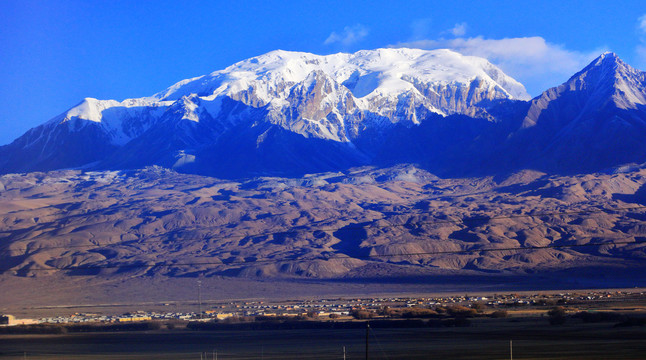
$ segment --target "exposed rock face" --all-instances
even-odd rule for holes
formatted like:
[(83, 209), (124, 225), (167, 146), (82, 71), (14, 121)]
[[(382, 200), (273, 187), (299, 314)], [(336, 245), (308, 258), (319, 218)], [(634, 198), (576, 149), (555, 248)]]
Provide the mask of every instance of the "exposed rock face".
[(208, 75), (182, 81), (151, 97), (118, 102), (89, 99), (49, 122), (30, 131), (10, 145), (0, 148), (0, 173), (80, 167), (97, 170), (139, 168), (156, 164), (182, 172), (229, 178), (263, 175), (294, 176), (366, 165), (388, 166), (400, 163), (416, 163), (441, 176), (479, 176), (526, 169), (565, 174), (594, 172), (625, 164), (646, 162), (646, 75), (622, 62), (615, 54), (605, 53), (562, 85), (548, 90), (531, 101), (517, 100), (526, 96), (522, 86), (483, 59), (463, 56), (447, 50), (378, 49), (371, 51), (323, 56), (304, 53), (277, 51), (244, 61)]
[[(94, 168), (129, 168), (155, 164), (175, 168), (182, 171), (204, 173), (236, 148), (223, 149), (221, 139), (239, 137), (233, 132), (256, 133), (252, 128), (274, 126), (286, 136), (297, 135), (304, 139), (341, 143), (327, 148), (354, 148), (352, 159), (363, 159), (374, 149), (357, 149), (351, 144), (362, 136), (384, 137), (395, 123), (410, 126), (421, 123), (431, 114), (480, 113), (493, 100), (528, 97), (523, 86), (483, 59), (464, 56), (447, 50), (379, 49), (351, 54), (339, 54), (324, 56), (302, 53), (276, 51), (238, 63), (208, 75), (182, 81), (151, 97), (122, 101), (87, 99), (67, 112), (32, 130), (13, 143), (0, 149), (2, 155), (1, 172), (48, 170), (92, 164)], [(278, 161), (286, 165), (281, 171), (288, 171), (291, 165), (287, 159), (303, 155), (287, 151)], [(345, 150), (340, 154), (322, 154), (324, 158), (344, 156)], [(315, 158), (320, 152), (310, 153), (313, 162), (326, 161)], [(221, 153), (207, 153), (204, 149), (222, 149)], [(267, 141), (258, 136), (257, 142)], [(322, 171), (328, 168), (312, 169)]]

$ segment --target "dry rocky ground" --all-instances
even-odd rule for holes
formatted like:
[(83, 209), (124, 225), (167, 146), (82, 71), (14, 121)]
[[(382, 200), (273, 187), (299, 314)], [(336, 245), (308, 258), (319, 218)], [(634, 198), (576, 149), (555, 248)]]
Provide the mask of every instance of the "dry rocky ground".
[(446, 284), (479, 284), (490, 290), (498, 286), (516, 287), (515, 279), (527, 279), (521, 287), (577, 286), (644, 286), (646, 263), (646, 166), (627, 167), (611, 172), (586, 175), (556, 176), (527, 170), (505, 176), (444, 180), (408, 164), (385, 169), (365, 168), (293, 178), (259, 178), (236, 181), (182, 174), (156, 167), (133, 171), (89, 172), (74, 170), (0, 176), (0, 303), (37, 305), (113, 301), (155, 301), (165, 298), (192, 298), (196, 276), (213, 286), (204, 296), (258, 297), (403, 291), (411, 292), (448, 289)]

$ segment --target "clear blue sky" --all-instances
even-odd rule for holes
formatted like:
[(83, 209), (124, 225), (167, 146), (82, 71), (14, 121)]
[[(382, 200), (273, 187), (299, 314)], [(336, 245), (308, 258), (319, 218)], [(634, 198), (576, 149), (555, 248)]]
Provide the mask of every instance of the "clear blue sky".
[(560, 84), (603, 50), (614, 51), (628, 63), (641, 69), (646, 69), (646, 5), (643, 1), (407, 1), (292, 1), (92, 1), (0, 0), (0, 144), (8, 143), (29, 129), (67, 110), (85, 97), (120, 100), (151, 95), (182, 79), (209, 73), (241, 60), (276, 49), (302, 51), (325, 54), (391, 46), (403, 46), (429, 48), (448, 47), (462, 52), (486, 57), (525, 84), (533, 97), (549, 86)]

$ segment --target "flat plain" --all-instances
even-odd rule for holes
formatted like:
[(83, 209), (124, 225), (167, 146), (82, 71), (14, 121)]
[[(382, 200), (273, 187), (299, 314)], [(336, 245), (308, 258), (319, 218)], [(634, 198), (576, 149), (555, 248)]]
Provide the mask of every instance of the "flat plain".
[[(346, 359), (365, 359), (365, 329), (311, 329), (306, 331), (300, 330), (244, 330), (195, 332), (179, 331), (163, 331), (124, 333), (105, 333), (50, 335), (0, 335), (0, 358), (5, 359), (35, 359), (197, 359), (213, 359), (217, 350), (218, 359), (343, 359), (343, 347), (346, 346)], [(514, 359), (642, 359), (646, 351), (646, 327), (617, 328), (611, 323), (574, 323), (551, 327), (544, 318), (528, 318), (475, 320), (469, 328), (412, 328), (394, 329), (372, 328), (369, 337), (369, 354), (371, 359), (509, 359), (511, 339)]]

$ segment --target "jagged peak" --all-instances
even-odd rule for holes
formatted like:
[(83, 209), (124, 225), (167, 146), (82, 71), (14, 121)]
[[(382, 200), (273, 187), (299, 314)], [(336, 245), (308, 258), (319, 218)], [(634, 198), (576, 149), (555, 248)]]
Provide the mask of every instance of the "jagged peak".
[(580, 71), (572, 76), (569, 81), (570, 81), (584, 77), (592, 73), (603, 72), (607, 74), (613, 74), (618, 72), (633, 73), (640, 73), (640, 71), (627, 64), (614, 52), (605, 52), (596, 58)]
[(615, 53), (611, 51), (605, 51), (607, 52), (603, 52), (597, 59), (597, 60), (602, 59), (607, 59), (620, 60), (619, 56)]
[(636, 70), (624, 62), (616, 53), (612, 52), (604, 52), (591, 63), (595, 66), (605, 68), (614, 68), (612, 69), (626, 68), (632, 70)]
[(646, 73), (636, 69), (627, 64), (614, 52), (604, 52), (580, 71), (575, 74), (565, 83), (547, 90), (532, 101), (532, 108), (523, 122), (523, 128), (534, 126), (548, 103), (567, 93), (575, 93), (584, 94), (577, 103), (587, 109), (594, 109), (609, 105), (622, 109), (633, 109), (646, 104)]
[[(107, 106), (112, 105), (117, 101), (105, 100), (100, 100), (95, 98), (87, 97), (75, 106), (68, 110), (65, 117), (65, 120), (76, 118), (87, 120), (95, 122), (101, 122), (102, 116), (101, 111)], [(106, 104), (103, 103), (110, 103)]]

